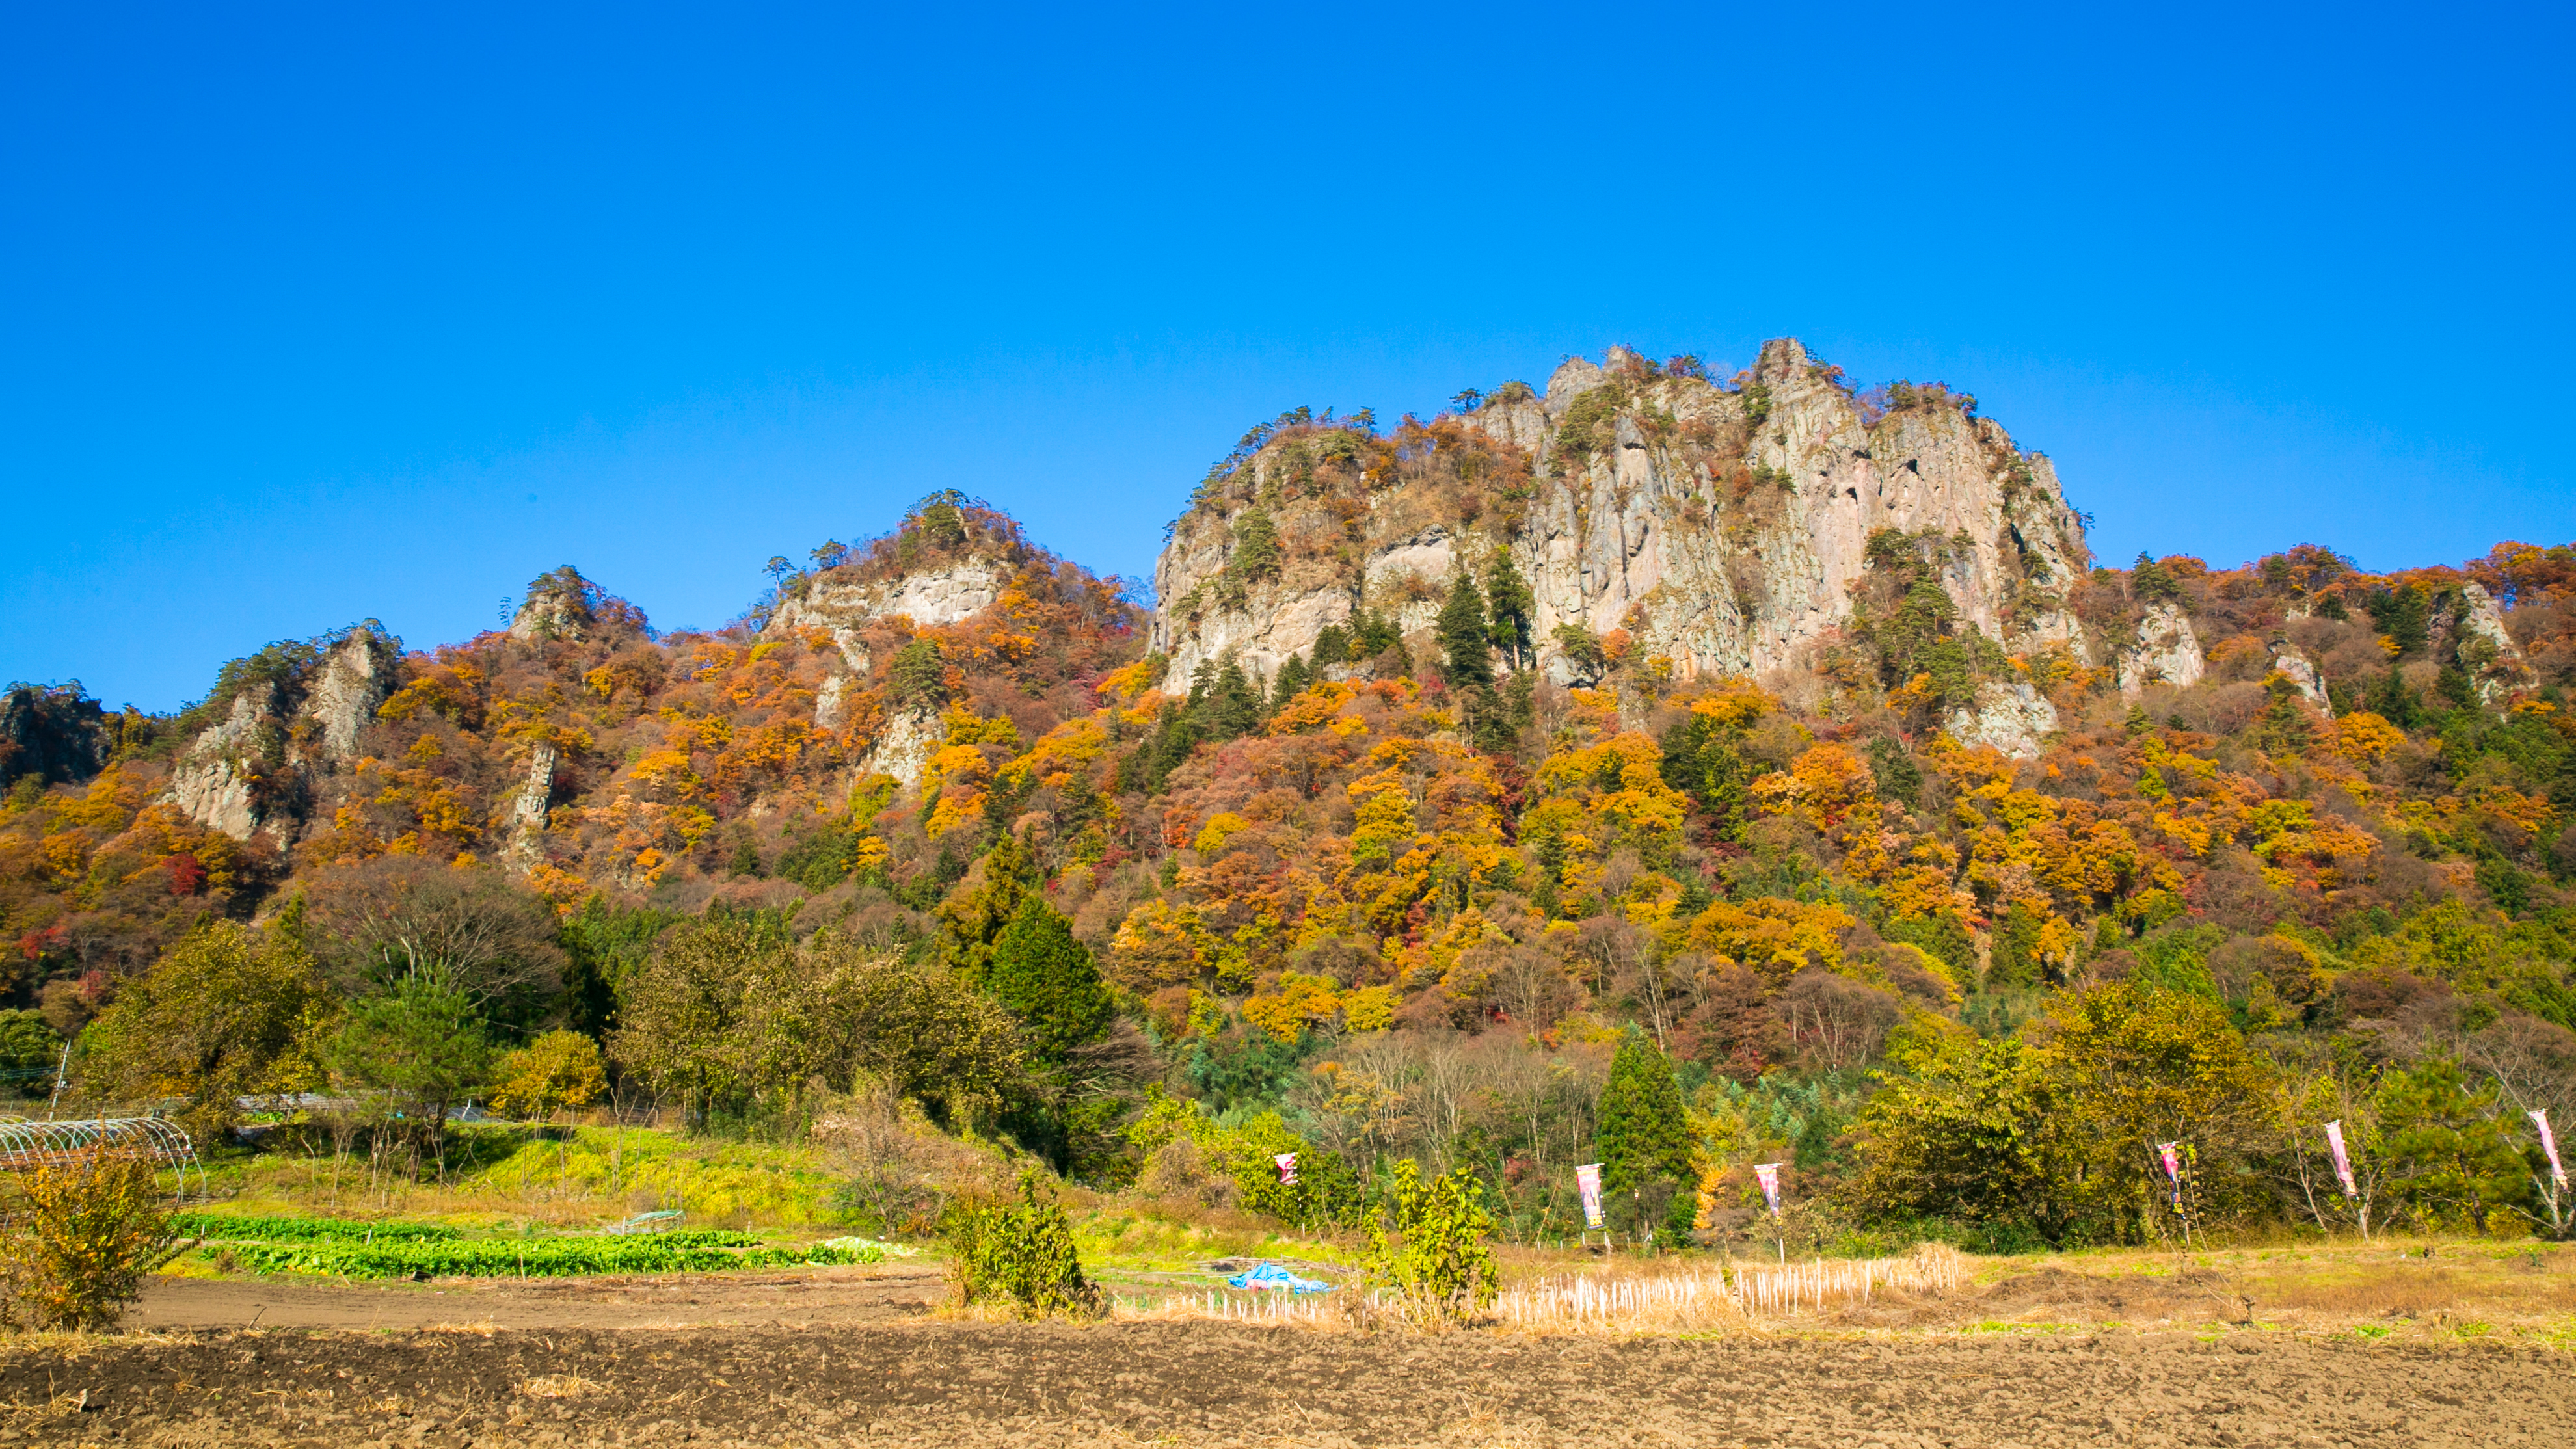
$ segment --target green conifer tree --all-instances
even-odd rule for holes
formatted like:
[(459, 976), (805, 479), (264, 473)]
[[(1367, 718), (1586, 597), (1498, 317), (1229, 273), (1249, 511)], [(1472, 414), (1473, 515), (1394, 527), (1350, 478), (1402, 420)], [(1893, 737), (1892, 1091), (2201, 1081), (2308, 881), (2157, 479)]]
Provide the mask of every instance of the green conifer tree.
[(1532, 646), (1531, 616), (1535, 606), (1534, 594), (1516, 568), (1506, 547), (1496, 546), (1487, 589), (1490, 610), (1492, 641), (1516, 670), (1530, 662)]
[(1313, 677), (1303, 657), (1292, 654), (1281, 666), (1274, 682), (1272, 706), (1273, 710), (1285, 704), (1309, 687)]
[(2371, 691), (2369, 708), (2401, 729), (2413, 729), (2424, 722), (2420, 698), (2405, 682), (2398, 668), (2392, 665), (2378, 685)]
[(1462, 566), (1457, 572), (1448, 598), (1435, 621), (1435, 631), (1443, 653), (1443, 676), (1452, 688), (1464, 691), (1489, 691), (1493, 683), (1492, 644), (1483, 594), (1470, 571)]
[(2039, 954), (2043, 918), (2024, 901), (2013, 901), (1994, 932), (1986, 978), (1987, 988), (2038, 986), (2046, 972)]
[(1265, 714), (1262, 692), (1254, 687), (1237, 662), (1229, 659), (1218, 670), (1204, 697), (1200, 715), (1209, 736), (1220, 741), (1233, 739), (1252, 732), (1260, 726)]
[(1667, 785), (1692, 797), (1695, 803), (1712, 818), (1712, 832), (1721, 840), (1740, 842), (1753, 814), (1749, 785), (1765, 768), (1747, 759), (1740, 749), (1744, 733), (1696, 713), (1666, 732), (1662, 741), (1662, 775)]
[(1073, 936), (1068, 922), (1033, 891), (993, 942), (985, 983), (990, 994), (1025, 1023), (1035, 1057), (1044, 1064), (1060, 1063), (1073, 1048), (1097, 1038), (1114, 1016), (1114, 1005), (1088, 948)]
[(1661, 1180), (1687, 1187), (1692, 1183), (1687, 1116), (1672, 1061), (1633, 1025), (1618, 1046), (1600, 1102), (1598, 1140), (1604, 1191), (1623, 1194)]
[(2139, 600), (2149, 601), (2179, 599), (2183, 592), (2180, 581), (2147, 553), (2142, 551), (2134, 564), (2131, 579), (2133, 592)]
[(900, 700), (936, 706), (946, 698), (945, 663), (937, 641), (926, 637), (916, 637), (896, 652), (889, 669), (892, 691)]
[(1350, 635), (1340, 624), (1326, 625), (1318, 634), (1312, 654), (1312, 663), (1318, 673), (1327, 666), (1349, 662), (1353, 656)]
[(1355, 617), (1351, 637), (1351, 659), (1355, 661), (1370, 661), (1402, 645), (1401, 631), (1393, 620), (1363, 608)]
[(2429, 645), (2431, 616), (2428, 598), (2422, 590), (2410, 585), (2377, 591), (2366, 600), (2366, 606), (2375, 626), (2396, 644), (2401, 655), (2420, 653)]
[(937, 913), (944, 931), (943, 953), (949, 964), (981, 984), (986, 980), (996, 939), (1017, 916), (1024, 900), (1033, 894), (1040, 876), (1025, 847), (1016, 837), (1006, 832), (981, 859), (980, 878), (972, 871), (939, 904)]
[(2445, 700), (2456, 710), (2468, 710), (2476, 701), (2470, 676), (2456, 663), (2445, 663), (2437, 675), (2435, 682), (2435, 693)]

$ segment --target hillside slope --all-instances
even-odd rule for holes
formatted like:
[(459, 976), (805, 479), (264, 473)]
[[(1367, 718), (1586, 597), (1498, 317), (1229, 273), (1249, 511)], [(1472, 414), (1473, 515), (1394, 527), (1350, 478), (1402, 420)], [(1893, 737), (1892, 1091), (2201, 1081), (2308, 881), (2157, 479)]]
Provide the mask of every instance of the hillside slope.
[[(1424, 422), (1283, 415), (1217, 466), (1172, 531), (1155, 615), (973, 501), (937, 494), (857, 551), (829, 543), (734, 626), (673, 636), (568, 567), (534, 582), (510, 629), (410, 653), (367, 624), (227, 664), (204, 702), (171, 719), (108, 715), (72, 690), (15, 689), (0, 710), (0, 905), (13, 951), (6, 1001), (76, 1032), (189, 929), (209, 919), (338, 921), (426, 869), (510, 896), (562, 932), (546, 983), (489, 1024), (511, 1039), (563, 1023), (617, 1044), (642, 963), (743, 922), (953, 966), (1047, 1040), (1044, 1151), (1096, 1180), (1132, 1178), (1177, 1130), (1137, 1094), (1149, 1079), (1211, 1107), (1277, 1110), (1269, 1130), (1365, 1167), (1394, 1150), (1486, 1163), (1514, 1221), (1539, 1222), (1587, 1152), (1608, 1058), (1631, 1024), (1685, 1068), (1701, 1192), (1742, 1192), (1741, 1164), (1794, 1158), (1820, 1195), (1866, 1179), (1863, 1065), (1966, 1073), (1973, 1041), (2057, 1041), (2082, 994), (2126, 983), (2301, 1072), (2343, 1050), (2397, 1072), (2438, 1055), (2543, 1063), (2482, 1100), (2576, 1103), (2576, 726), (2576, 549), (2506, 544), (2467, 564), (2374, 575), (2313, 544), (2226, 569), (2181, 555), (2098, 568), (2050, 469), (1947, 388), (1900, 383), (1862, 394), (1786, 341), (1729, 385), (1620, 353)], [(1110, 982), (1109, 1005), (1049, 1019), (1042, 989), (989, 976), (1005, 922), (1061, 920)], [(724, 1060), (732, 1111), (799, 1100), (809, 1078), (750, 1048)], [(2145, 1231), (2125, 1206), (2099, 1232)]]

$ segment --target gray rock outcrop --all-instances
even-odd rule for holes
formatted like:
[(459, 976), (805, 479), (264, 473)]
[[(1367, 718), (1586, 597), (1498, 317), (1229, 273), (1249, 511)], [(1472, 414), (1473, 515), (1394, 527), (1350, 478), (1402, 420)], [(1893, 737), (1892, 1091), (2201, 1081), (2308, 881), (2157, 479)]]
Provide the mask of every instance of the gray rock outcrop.
[(2331, 703), (2320, 674), (2315, 665), (2295, 646), (2284, 640), (2275, 639), (2270, 644), (2273, 670), (2288, 680), (2308, 703), (2328, 715), (2332, 714)]
[(2520, 649), (2507, 630), (2493, 596), (2480, 584), (2473, 581), (2462, 584), (2455, 609), (2454, 640), (2460, 666), (2468, 672), (2480, 703), (2493, 706), (2516, 690), (2530, 687), (2534, 676)]
[[(2091, 649), (2059, 593), (2088, 561), (2080, 522), (2066, 504), (2048, 458), (2019, 450), (2001, 427), (1937, 393), (1873, 416), (1793, 339), (1768, 343), (1743, 391), (1654, 373), (1615, 349), (1606, 368), (1575, 358), (1555, 371), (1544, 395), (1488, 404), (1464, 421), (1485, 437), (1528, 453), (1532, 488), (1517, 528), (1507, 531), (1493, 516), (1426, 516), (1424, 505), (1390, 497), (1393, 479), (1372, 479), (1366, 515), (1346, 521), (1315, 496), (1281, 496), (1275, 448), (1255, 455), (1211, 500), (1179, 519), (1157, 563), (1154, 646), (1170, 657), (1174, 679), (1228, 655), (1264, 676), (1365, 604), (1420, 640), (1461, 560), (1483, 577), (1499, 544), (1533, 591), (1532, 632), (1543, 669), (1560, 650), (1551, 636), (1559, 625), (1631, 632), (1638, 657), (1667, 657), (1680, 678), (1788, 669), (1849, 622), (1871, 535), (1884, 528), (1948, 540), (1941, 580), (1963, 622), (2015, 649), (2062, 645), (2089, 662)], [(1246, 585), (1238, 603), (1211, 603), (1236, 543), (1235, 522), (1257, 505), (1275, 519), (1279, 538), (1308, 540), (1312, 557), (1339, 556), (1328, 579), (1308, 568)], [(1619, 388), (1615, 407), (1583, 399)]]
[(2046, 737), (2059, 728), (2059, 716), (2053, 704), (2028, 683), (1989, 682), (1979, 685), (1974, 709), (1952, 710), (1945, 723), (1946, 731), (1963, 747), (1991, 746), (2009, 758), (2034, 759), (2044, 751)]
[(397, 683), (400, 644), (371, 621), (317, 642), (313, 652), (281, 675), (249, 679), (237, 686), (221, 719), (200, 731), (175, 764), (167, 797), (200, 824), (245, 841), (265, 829), (290, 842), (315, 807), (333, 793), (331, 781), (358, 757), (360, 736)]
[(532, 581), (507, 631), (514, 638), (531, 642), (547, 639), (581, 640), (595, 622), (601, 591), (570, 565), (565, 565)]
[(945, 741), (945, 732), (936, 712), (919, 706), (890, 712), (869, 749), (857, 761), (851, 777), (860, 780), (873, 773), (883, 773), (896, 779), (906, 792), (917, 788), (931, 758)]
[(870, 666), (869, 652), (857, 633), (865, 624), (881, 618), (906, 617), (916, 628), (953, 624), (975, 615), (998, 600), (1011, 572), (1005, 563), (980, 557), (972, 557), (937, 568), (911, 573), (890, 580), (844, 583), (825, 573), (809, 584), (802, 595), (783, 601), (764, 630), (772, 633), (801, 628), (826, 629), (852, 670), (864, 676)]
[(234, 696), (228, 714), (218, 723), (202, 731), (174, 767), (169, 796), (191, 820), (240, 840), (248, 840), (260, 827), (264, 814), (261, 786), (262, 727), (274, 709), (274, 689), (245, 688)]
[(2135, 699), (2148, 684), (2159, 684), (2182, 688), (2198, 683), (2206, 674), (2206, 660), (2188, 617), (2176, 602), (2161, 599), (2148, 607), (2130, 647), (2122, 652), (2116, 662), (2120, 689), (2125, 698)]
[[(998, 601), (1013, 571), (1005, 561), (972, 556), (940, 567), (867, 582), (839, 582), (829, 572), (812, 580), (801, 594), (783, 601), (763, 630), (773, 635), (799, 629), (819, 629), (828, 633), (849, 673), (832, 673), (818, 690), (814, 720), (819, 728), (836, 731), (846, 719), (846, 697), (857, 681), (867, 679), (873, 662), (861, 631), (872, 621), (901, 617), (919, 628), (953, 624), (974, 616)], [(918, 777), (919, 761), (914, 760), (906, 774), (887, 768), (908, 786)]]
[(553, 799), (556, 771), (560, 761), (558, 748), (552, 741), (541, 739), (532, 746), (526, 775), (512, 802), (508, 853), (521, 862), (537, 860), (543, 853), (542, 841)]

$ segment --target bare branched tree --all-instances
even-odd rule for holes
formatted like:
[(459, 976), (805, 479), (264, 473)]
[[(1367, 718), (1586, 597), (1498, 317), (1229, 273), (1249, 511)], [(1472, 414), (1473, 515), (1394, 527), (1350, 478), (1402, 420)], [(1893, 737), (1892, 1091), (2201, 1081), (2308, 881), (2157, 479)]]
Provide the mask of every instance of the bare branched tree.
[(487, 1012), (507, 1000), (528, 1008), (561, 991), (566, 957), (558, 944), (555, 917), (543, 901), (495, 869), (453, 866), (413, 856), (390, 856), (329, 868), (317, 873), (310, 897), (310, 936), (317, 958), (348, 990), (417, 980), (462, 993)]

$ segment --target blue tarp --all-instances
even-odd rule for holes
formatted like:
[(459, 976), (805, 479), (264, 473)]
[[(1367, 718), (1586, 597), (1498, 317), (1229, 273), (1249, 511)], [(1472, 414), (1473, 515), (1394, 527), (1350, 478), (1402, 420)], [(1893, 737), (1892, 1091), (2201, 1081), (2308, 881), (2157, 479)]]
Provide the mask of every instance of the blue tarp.
[(1276, 1265), (1265, 1262), (1227, 1280), (1230, 1286), (1240, 1289), (1283, 1289), (1296, 1293), (1330, 1292), (1334, 1285), (1318, 1280), (1299, 1277)]

